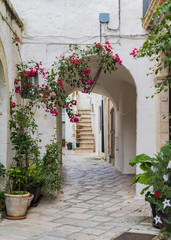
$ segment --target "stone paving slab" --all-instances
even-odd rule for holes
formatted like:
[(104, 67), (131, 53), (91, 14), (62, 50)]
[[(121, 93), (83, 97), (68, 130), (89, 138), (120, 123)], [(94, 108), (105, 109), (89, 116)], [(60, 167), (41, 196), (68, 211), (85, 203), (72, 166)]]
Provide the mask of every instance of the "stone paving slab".
[(129, 188), (132, 176), (122, 174), (111, 165), (103, 160), (97, 159), (95, 154), (81, 154), (75, 154), (73, 150), (69, 151), (65, 150), (63, 173), (66, 178), (66, 182), (63, 187), (64, 194), (58, 196), (57, 200), (48, 200), (44, 197), (36, 208), (29, 208), (26, 220), (12, 221), (5, 219), (0, 222), (0, 240), (109, 240), (121, 234), (126, 231), (131, 232), (154, 234), (158, 235), (158, 230), (152, 227), (152, 219), (148, 217), (150, 209), (150, 205), (143, 200), (139, 200), (135, 198), (135, 191), (134, 187)]

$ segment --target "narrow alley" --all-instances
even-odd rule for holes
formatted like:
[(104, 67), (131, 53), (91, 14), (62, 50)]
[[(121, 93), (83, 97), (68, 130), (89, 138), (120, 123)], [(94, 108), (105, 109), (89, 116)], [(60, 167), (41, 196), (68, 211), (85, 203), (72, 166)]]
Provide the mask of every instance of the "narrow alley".
[(152, 227), (152, 220), (149, 216), (150, 206), (143, 200), (137, 200), (135, 197), (135, 191), (134, 187), (129, 187), (131, 182), (132, 175), (123, 175), (110, 164), (101, 159), (96, 157), (94, 153), (85, 155), (81, 154), (77, 154), (73, 151), (65, 150), (65, 154), (63, 157), (63, 171), (66, 178), (66, 181), (63, 187), (63, 194), (59, 195), (56, 200), (48, 200), (44, 197), (38, 206), (29, 209), (26, 219), (17, 221), (4, 219), (0, 224), (0, 239), (3, 240), (109, 240), (127, 231), (133, 232), (157, 234), (158, 230)]

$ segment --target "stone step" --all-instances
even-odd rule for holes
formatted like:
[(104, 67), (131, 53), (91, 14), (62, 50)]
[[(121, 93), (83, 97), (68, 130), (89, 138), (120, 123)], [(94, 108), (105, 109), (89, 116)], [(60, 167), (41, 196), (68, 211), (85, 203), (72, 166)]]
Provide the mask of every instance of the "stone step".
[(78, 133), (80, 134), (81, 138), (88, 137), (94, 137), (94, 133), (93, 135), (92, 131), (86, 131)]
[(84, 139), (80, 139), (79, 143), (80, 142), (82, 144), (88, 144), (89, 145), (94, 144), (94, 141), (92, 140), (89, 141)]
[(91, 110), (84, 109), (80, 109), (79, 108), (78, 113), (82, 114), (83, 113), (87, 113), (91, 114)]
[(85, 126), (87, 126), (91, 127), (91, 122), (81, 122), (80, 124), (81, 128)]
[[(85, 119), (86, 118), (87, 119), (91, 119), (91, 115), (87, 115), (83, 114), (81, 115), (81, 119)], [(81, 120), (81, 121), (82, 121), (83, 120)]]
[(91, 123), (91, 118), (82, 118), (81, 122), (84, 123)]
[(81, 135), (80, 140), (80, 142), (93, 142), (94, 144), (94, 137), (82, 137)]
[(94, 149), (87, 148), (79, 147), (80, 148), (76, 148), (75, 151), (77, 153), (93, 153), (94, 151)]
[(83, 131), (87, 130), (92, 131), (92, 128), (89, 126), (82, 126), (80, 129), (80, 131)]
[(81, 141), (79, 147), (90, 148), (90, 149), (94, 149), (94, 143), (88, 143), (84, 142), (82, 143)]

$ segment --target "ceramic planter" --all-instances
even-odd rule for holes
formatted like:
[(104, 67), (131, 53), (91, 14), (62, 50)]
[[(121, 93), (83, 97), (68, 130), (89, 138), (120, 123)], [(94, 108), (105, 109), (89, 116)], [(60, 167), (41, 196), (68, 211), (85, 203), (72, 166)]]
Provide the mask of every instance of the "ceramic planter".
[(28, 208), (29, 208), (34, 197), (34, 195), (30, 193), (30, 196), (28, 198)]
[(16, 220), (26, 218), (26, 214), (28, 206), (31, 201), (30, 200), (30, 194), (28, 191), (26, 194), (20, 195), (8, 194), (7, 192), (5, 195), (5, 202), (7, 214), (7, 216), (5, 216), (9, 219)]
[(76, 147), (79, 147), (80, 144), (78, 143), (76, 143)]

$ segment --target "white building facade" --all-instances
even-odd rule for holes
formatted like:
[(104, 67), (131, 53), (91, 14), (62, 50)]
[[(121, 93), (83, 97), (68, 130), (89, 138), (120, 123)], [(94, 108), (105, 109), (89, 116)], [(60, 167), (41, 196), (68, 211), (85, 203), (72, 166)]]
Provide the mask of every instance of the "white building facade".
[[(110, 156), (114, 159), (113, 163), (122, 173), (129, 174), (134, 173), (136, 170), (129, 166), (129, 161), (137, 154), (145, 153), (152, 156), (157, 150), (157, 105), (156, 98), (152, 98), (146, 99), (146, 96), (151, 96), (154, 92), (154, 84), (152, 75), (146, 76), (152, 63), (146, 58), (138, 60), (133, 59), (130, 53), (135, 47), (138, 48), (145, 42), (147, 32), (142, 26), (143, 0), (132, 1), (126, 0), (107, 0), (103, 1), (93, 0), (89, 0), (85, 1), (81, 0), (50, 0), (31, 0), (27, 1), (19, 0), (10, 0), (24, 25), (21, 41), (21, 56), (23, 61), (28, 61), (32, 59), (36, 61), (42, 61), (45, 68), (49, 69), (56, 56), (60, 56), (63, 52), (67, 50), (70, 43), (80, 45), (83, 49), (87, 44), (91, 45), (101, 40), (102, 44), (109, 41), (113, 48), (114, 53), (118, 53), (122, 61), (122, 66), (118, 65), (118, 70), (113, 73), (100, 74), (97, 85), (92, 91), (105, 96), (104, 103), (104, 108), (107, 108), (110, 115), (105, 118), (110, 119), (113, 131), (112, 140), (109, 136), (110, 127), (105, 127), (105, 137), (108, 141), (105, 146), (106, 159)], [(5, 50), (0, 50), (1, 59), (7, 59), (4, 63), (0, 62), (1, 89), (5, 96), (1, 95), (0, 107), (8, 111), (7, 105), (9, 105), (9, 96), (8, 92), (12, 89), (15, 76), (15, 63), (20, 62), (18, 53), (11, 44), (11, 35), (9, 27), (5, 22), (1, 16), (0, 22), (2, 27), (0, 29), (0, 48)], [(60, 141), (62, 137), (62, 109), (57, 120), (41, 110), (35, 114), (39, 125), (39, 130), (43, 135), (43, 146), (47, 144), (50, 140), (57, 122), (58, 140)], [(9, 132), (7, 135), (8, 123), (8, 117), (3, 118), (1, 113), (0, 117), (5, 125), (5, 133), (2, 135), (9, 138)], [(99, 15), (106, 13), (109, 17), (109, 22), (100, 24)], [(96, 62), (92, 58), (91, 65), (91, 71), (96, 73), (98, 69)], [(16, 21), (17, 30), (19, 37), (21, 34), (22, 26), (19, 25), (20, 20)], [(1, 154), (0, 162), (6, 162), (7, 150), (6, 148), (5, 153)], [(66, 90), (68, 95), (76, 90), (68, 87)], [(0, 7), (4, 5), (5, 0), (0, 0)], [(99, 154), (101, 148), (99, 144), (96, 150)], [(6, 15), (2, 7), (2, 16)], [(6, 84), (3, 83), (5, 74)], [(1, 145), (3, 150), (3, 142), (1, 139)], [(94, 118), (94, 124), (98, 119)], [(8, 116), (6, 112), (4, 116)], [(7, 144), (8, 140), (4, 142)]]

